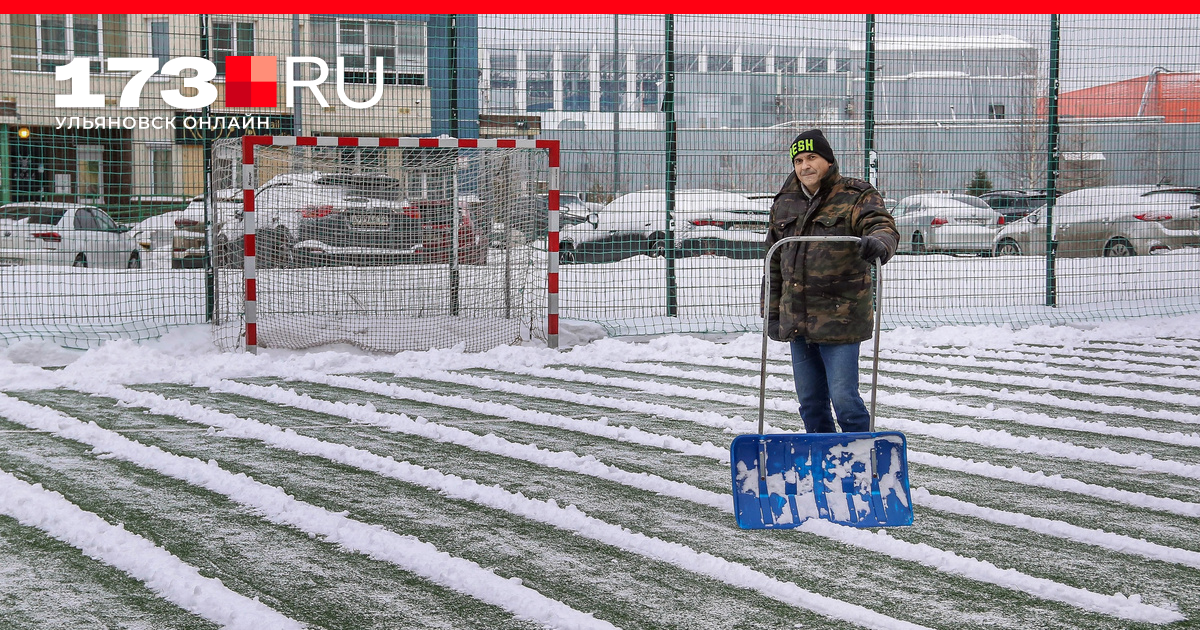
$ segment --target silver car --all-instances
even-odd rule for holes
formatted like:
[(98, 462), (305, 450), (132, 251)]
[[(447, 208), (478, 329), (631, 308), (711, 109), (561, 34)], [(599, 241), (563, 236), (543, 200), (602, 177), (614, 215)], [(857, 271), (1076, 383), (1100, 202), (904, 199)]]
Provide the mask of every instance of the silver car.
[(9, 265), (28, 264), (68, 265), (80, 267), (142, 268), (140, 246), (128, 235), (129, 229), (118, 225), (107, 213), (96, 207), (69, 203), (32, 202), (0, 205), (0, 263)]
[[(1179, 248), (1200, 246), (1200, 188), (1172, 186), (1137, 185), (1133, 186), (1111, 186), (1078, 190), (1061, 196), (1056, 200), (1053, 215), (1053, 236), (1057, 244), (1056, 255), (1067, 257), (1121, 257), (1157, 253)], [(997, 255), (1044, 255), (1046, 239), (1045, 205), (1026, 217), (1007, 226), (996, 235), (993, 249)]]
[[(705, 189), (677, 190), (674, 214), (674, 248), (678, 257), (709, 255), (749, 259), (762, 257), (770, 210), (767, 204), (735, 193)], [(560, 262), (612, 262), (639, 255), (663, 256), (667, 250), (666, 195), (663, 189), (627, 193), (615, 199), (600, 212), (589, 215), (588, 222), (562, 228), (560, 235)]]
[(1004, 225), (1004, 217), (979, 198), (963, 194), (939, 193), (913, 195), (901, 199), (891, 211), (900, 235), (898, 251), (902, 253), (951, 252), (971, 253), (985, 255), (991, 253), (995, 235)]

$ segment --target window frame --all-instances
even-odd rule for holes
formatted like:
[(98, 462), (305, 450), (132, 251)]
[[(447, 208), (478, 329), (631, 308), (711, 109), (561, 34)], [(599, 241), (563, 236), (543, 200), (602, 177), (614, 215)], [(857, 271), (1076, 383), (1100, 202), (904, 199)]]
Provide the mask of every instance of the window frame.
[[(147, 147), (150, 155), (150, 176), (152, 194), (158, 196), (168, 196), (174, 194), (174, 163), (173, 146), (168, 144), (152, 144)], [(166, 158), (165, 164), (157, 158), (165, 154)], [(166, 176), (160, 179), (160, 173)]]
[[(375, 84), (374, 57), (381, 56), (385, 59), (383, 84), (388, 85), (427, 85), (429, 68), (428, 49), (428, 26), (426, 22), (414, 20), (353, 18), (324, 15), (316, 15), (309, 18), (311, 36), (309, 40), (310, 54), (326, 61), (332, 75), (336, 70), (337, 56), (346, 59), (345, 80), (347, 84)], [(348, 43), (344, 41), (344, 26), (353, 24), (361, 25), (362, 43)], [(373, 40), (373, 26), (380, 30), (384, 27), (391, 31), (390, 44)], [(348, 63), (352, 57), (362, 57), (363, 66), (352, 66)], [(373, 55), (376, 49), (388, 49), (389, 55)], [(411, 36), (419, 32), (419, 43)]]
[[(229, 56), (254, 56), (257, 34), (256, 21), (245, 22), (235, 19), (213, 20), (209, 35), (209, 59), (216, 66), (217, 76), (224, 77), (226, 73), (225, 58)], [(216, 31), (220, 27), (229, 27), (229, 47), (218, 48)], [(249, 39), (248, 46), (244, 36), (245, 26), (249, 26)]]
[[(55, 68), (65, 64), (78, 57), (86, 57), (90, 59), (89, 67), (92, 74), (100, 74), (105, 72), (103, 60), (110, 56), (109, 47), (117, 48), (116, 56), (124, 56), (128, 47), (128, 22), (124, 21), (124, 28), (106, 26), (110, 23), (105, 14), (39, 14), (26, 14), (34, 19), (32, 23), (17, 24), (16, 15), (10, 16), (10, 62), (13, 72), (55, 72)], [(43, 17), (63, 17), (62, 54), (44, 52), (45, 41)], [(83, 16), (94, 17), (95, 29), (93, 34), (95, 54), (78, 55), (75, 50), (79, 45), (79, 34), (76, 30), (76, 19)], [(12, 44), (18, 28), (33, 28), (32, 45), (21, 47)], [(121, 45), (116, 42), (113, 33), (122, 33), (125, 41)], [(20, 67), (31, 60), (33, 68)], [(33, 54), (17, 51), (32, 50)]]
[[(155, 18), (147, 20), (147, 31), (149, 43), (149, 56), (153, 57), (158, 59), (160, 69), (170, 58), (170, 20), (165, 18)], [(159, 43), (165, 44), (166, 50), (155, 50)], [(157, 31), (160, 24), (165, 30), (161, 33)]]

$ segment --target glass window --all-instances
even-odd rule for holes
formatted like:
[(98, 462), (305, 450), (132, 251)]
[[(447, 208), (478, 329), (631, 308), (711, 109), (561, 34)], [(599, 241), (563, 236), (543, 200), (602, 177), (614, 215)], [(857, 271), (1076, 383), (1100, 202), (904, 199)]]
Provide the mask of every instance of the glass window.
[(331, 70), (336, 67), (337, 47), (337, 20), (325, 18), (313, 18), (310, 23), (311, 43), (311, 55), (323, 59)]
[(780, 73), (787, 74), (798, 74), (798, 70), (799, 66), (797, 57), (777, 57), (775, 61), (775, 70)]
[(212, 48), (211, 57), (220, 75), (225, 74), (225, 58), (232, 55), (243, 56), (252, 56), (254, 52), (254, 24), (249, 22), (213, 22), (211, 31), (210, 42)]
[(78, 146), (76, 151), (78, 192), (80, 199), (95, 203), (103, 193), (103, 172), (102, 168), (103, 148), (99, 146)]
[(151, 39), (151, 56), (158, 58), (160, 69), (169, 59), (169, 22), (165, 20), (155, 20), (150, 23)]
[(253, 23), (239, 22), (237, 25), (237, 33), (236, 50), (238, 56), (250, 56), (254, 55), (254, 29), (255, 27)]
[(56, 225), (64, 214), (65, 208), (60, 206), (34, 206), (28, 207), (16, 206), (0, 209), (0, 218), (16, 221), (27, 219), (30, 224), (43, 225)]
[(808, 56), (806, 60), (806, 72), (811, 73), (823, 73), (828, 72), (828, 59), (824, 56)]
[(382, 58), (384, 71), (391, 71), (395, 69), (396, 36), (394, 23), (387, 23), (371, 22), (369, 26), (369, 45), (367, 57), (369, 61), (368, 65), (371, 69), (375, 68), (375, 58)]
[(102, 36), (103, 46), (103, 54), (107, 57), (123, 57), (128, 56), (128, 47), (127, 32), (128, 16), (123, 14), (109, 14), (102, 17), (103, 32)]
[(677, 73), (684, 72), (698, 72), (698, 55), (692, 54), (682, 54), (676, 56), (676, 66), (675, 70)]
[(97, 229), (105, 231), (118, 231), (121, 229), (114, 220), (102, 210), (96, 208), (92, 208), (93, 219), (97, 227)]
[(78, 230), (99, 230), (100, 226), (91, 208), (79, 208), (75, 210), (74, 221), (74, 228)]
[(73, 34), (74, 56), (99, 57), (99, 28), (96, 14), (88, 15), (73, 15)]
[(563, 53), (563, 84), (564, 94), (563, 111), (588, 111), (590, 107), (590, 80), (588, 55), (584, 53)]
[(509, 54), (491, 56), (492, 68), (490, 86), (490, 109), (494, 111), (512, 111), (515, 107), (516, 70), (516, 56)]
[(102, 70), (101, 57), (125, 56), (125, 32), (123, 20), (113, 20), (107, 15), (101, 21), (100, 16), (93, 14), (62, 15), (58, 14), (24, 14), (11, 16), (10, 33), (13, 70), (52, 72), (75, 57), (87, 57), (91, 59), (91, 72), (98, 73)]
[(29, 14), (12, 14), (11, 19), (10, 31), (11, 51), (14, 70), (36, 70), (38, 49), (37, 43), (36, 16)]
[(550, 111), (553, 107), (553, 88), (552, 55), (548, 53), (532, 53), (527, 56), (526, 111)]
[(233, 46), (233, 31), (231, 23), (219, 22), (214, 22), (210, 38), (210, 43), (212, 47), (212, 60), (216, 66), (218, 74), (224, 74), (225, 68), (225, 57), (232, 54)]
[(643, 111), (656, 111), (660, 110), (659, 97), (660, 88), (665, 78), (664, 68), (665, 62), (663, 56), (658, 54), (651, 54), (647, 55), (639, 55), (637, 59), (637, 100), (634, 108)]
[(422, 77), (422, 81), (417, 84), (423, 84), (423, 77), (426, 71), (426, 27), (424, 23), (410, 22), (397, 22), (398, 39), (397, 67), (399, 72)]
[(66, 24), (66, 15), (41, 15), (41, 50), (44, 55), (67, 55)]
[(173, 195), (172, 160), (172, 151), (170, 147), (151, 148), (152, 175), (153, 191), (155, 195)]
[(375, 58), (383, 58), (384, 84), (424, 84), (426, 68), (426, 25), (419, 22), (344, 20), (314, 17), (312, 21), (312, 37), (313, 53), (327, 62), (331, 73), (336, 73), (337, 56), (343, 57), (346, 83), (374, 83)]
[(709, 55), (707, 59), (707, 72), (729, 72), (733, 71), (733, 59), (732, 55)]
[(624, 109), (622, 105), (624, 91), (626, 86), (624, 74), (625, 54), (619, 54), (614, 56), (611, 52), (600, 55), (600, 85), (601, 91), (600, 110), (607, 112), (617, 111), (619, 108)]
[(742, 71), (753, 73), (762, 73), (766, 71), (766, 57), (759, 55), (747, 55), (742, 57)]
[(339, 53), (344, 59), (344, 64), (347, 69), (351, 68), (360, 69), (365, 68), (365, 26), (363, 22), (355, 21), (341, 21), (339, 31), (340, 40), (339, 47)]

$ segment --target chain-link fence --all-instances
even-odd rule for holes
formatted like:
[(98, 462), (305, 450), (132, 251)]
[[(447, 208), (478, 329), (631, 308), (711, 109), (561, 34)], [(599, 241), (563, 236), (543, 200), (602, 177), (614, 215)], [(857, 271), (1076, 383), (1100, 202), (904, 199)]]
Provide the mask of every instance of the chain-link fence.
[[(212, 173), (238, 173), (238, 157), (211, 150), (215, 141), (247, 134), (365, 137), (547, 138), (561, 142), (560, 317), (599, 323), (611, 334), (757, 331), (762, 244), (771, 201), (790, 170), (786, 147), (803, 130), (820, 127), (830, 140), (842, 175), (869, 179), (883, 192), (901, 231), (900, 253), (885, 268), (886, 326), (985, 323), (1013, 326), (1200, 311), (1200, 52), (1197, 16), (890, 16), (42, 15), (0, 17), (0, 293), (0, 339), (49, 338), (78, 347), (117, 337), (150, 338), (175, 325), (212, 321), (218, 289), (213, 268), (244, 253), (237, 240), (216, 242), (217, 228), (238, 218), (240, 183)], [(372, 152), (346, 151), (339, 167), (350, 174), (378, 171)], [(534, 201), (546, 182), (519, 182), (512, 193)], [(530, 234), (518, 246), (542, 252), (553, 246), (542, 234)]]

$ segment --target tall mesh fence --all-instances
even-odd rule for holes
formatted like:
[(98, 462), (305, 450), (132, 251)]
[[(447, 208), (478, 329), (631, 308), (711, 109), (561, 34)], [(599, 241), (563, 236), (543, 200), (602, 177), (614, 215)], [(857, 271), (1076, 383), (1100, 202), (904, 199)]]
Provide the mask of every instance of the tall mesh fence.
[[(1200, 156), (1200, 45), (1197, 16), (892, 16), (120, 15), (35, 15), (0, 16), (0, 312), (0, 339), (46, 338), (81, 348), (114, 338), (150, 338), (178, 325), (228, 321), (221, 270), (242, 253), (220, 228), (239, 213), (236, 174), (241, 155), (220, 150), (220, 141), (245, 134), (555, 139), (561, 141), (561, 211), (576, 218), (561, 234), (560, 318), (598, 323), (611, 334), (757, 331), (762, 242), (771, 201), (790, 170), (786, 148), (800, 131), (820, 127), (831, 141), (841, 174), (871, 180), (887, 199), (901, 232), (901, 251), (884, 269), (884, 326), (992, 323), (1013, 326), (1194, 312), (1200, 308)], [(542, 234), (525, 234), (522, 246), (543, 253), (552, 246)], [(390, 260), (397, 285), (417, 263)], [(369, 173), (376, 167), (359, 155), (342, 166)], [(537, 214), (536, 183), (526, 194), (529, 215)], [(489, 238), (489, 261), (505, 250)], [(488, 233), (512, 229), (495, 220)]]

